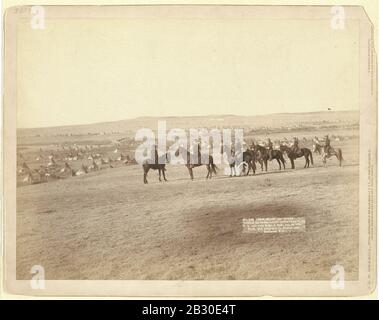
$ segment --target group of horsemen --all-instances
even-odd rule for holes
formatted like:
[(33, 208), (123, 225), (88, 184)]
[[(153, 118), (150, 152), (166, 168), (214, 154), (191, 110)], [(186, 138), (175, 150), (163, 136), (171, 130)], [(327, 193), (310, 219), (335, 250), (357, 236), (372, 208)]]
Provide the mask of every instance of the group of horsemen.
[[(301, 154), (301, 149), (299, 145), (299, 140), (296, 136), (293, 139), (293, 144), (291, 148), (293, 153), (297, 154)], [(326, 155), (330, 155), (330, 152), (333, 150), (330, 144), (330, 139), (328, 135), (326, 135), (325, 138), (325, 143), (323, 147), (324, 152)], [(267, 146), (270, 162), (272, 158), (274, 147), (273, 143), (270, 138), (268, 138), (267, 142)], [(200, 164), (201, 158), (201, 142), (200, 139), (197, 143), (198, 153), (199, 164)], [(156, 144), (154, 147), (155, 159), (155, 163), (158, 163), (158, 149)], [(322, 146), (319, 140), (315, 135), (314, 141), (317, 145)], [(235, 157), (235, 151), (232, 147), (231, 152), (232, 157)], [(252, 150), (254, 147), (254, 143), (253, 141)]]
[[(329, 156), (331, 151), (332, 151), (332, 148), (330, 144), (330, 139), (328, 135), (326, 135), (325, 138), (325, 143), (323, 147), (324, 153)], [(299, 146), (299, 140), (296, 136), (293, 139), (293, 144), (291, 148), (293, 153), (295, 154), (299, 154), (301, 153), (301, 149)], [(269, 156), (269, 159), (271, 162), (272, 158), (273, 144), (270, 138), (268, 138), (268, 142), (267, 144)], [(316, 143), (314, 144), (321, 146), (321, 144), (317, 136), (312, 140)]]

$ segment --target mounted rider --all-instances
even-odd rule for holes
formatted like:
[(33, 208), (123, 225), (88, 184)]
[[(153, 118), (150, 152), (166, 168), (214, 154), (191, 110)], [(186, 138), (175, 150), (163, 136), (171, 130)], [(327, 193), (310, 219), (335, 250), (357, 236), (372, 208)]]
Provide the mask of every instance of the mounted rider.
[(324, 153), (328, 155), (330, 155), (330, 153), (332, 149), (331, 145), (330, 144), (330, 139), (328, 135), (326, 135), (325, 138)]
[(154, 164), (158, 164), (158, 148), (157, 144), (154, 144)]
[(201, 163), (201, 156), (202, 142), (200, 136), (199, 138), (195, 140), (195, 146), (197, 149), (197, 151), (198, 163), (196, 164), (200, 165)]
[(294, 137), (293, 140), (293, 147), (292, 147), (294, 155), (295, 154), (299, 154), (300, 152), (299, 141), (297, 137)]
[(271, 162), (272, 158), (273, 148), (273, 144), (270, 138), (268, 138), (268, 144), (267, 142), (268, 149), (269, 159)]

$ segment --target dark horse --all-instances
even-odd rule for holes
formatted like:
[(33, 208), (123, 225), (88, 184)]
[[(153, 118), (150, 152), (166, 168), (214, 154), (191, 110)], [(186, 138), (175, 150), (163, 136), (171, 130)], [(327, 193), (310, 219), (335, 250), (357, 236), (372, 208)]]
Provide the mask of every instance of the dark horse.
[[(207, 174), (206, 179), (211, 179), (212, 177), (212, 173), (217, 174), (217, 166), (214, 164), (213, 157), (209, 154), (208, 163), (201, 163), (201, 160), (198, 161), (198, 163), (191, 163), (191, 159), (193, 159), (193, 154), (192, 154), (186, 149), (182, 147), (179, 147), (175, 153), (176, 158), (177, 157), (181, 154), (181, 155), (186, 154), (187, 156), (187, 162), (185, 165), (187, 168), (189, 172), (191, 180), (195, 179), (194, 178), (193, 172), (193, 168), (198, 167), (204, 165), (206, 165), (207, 170)], [(198, 156), (200, 160), (201, 158), (200, 152)]]
[[(254, 175), (255, 175), (256, 170), (255, 159), (255, 152), (252, 150), (248, 149), (242, 153), (242, 162), (240, 165), (244, 166), (242, 171), (246, 174), (244, 175), (249, 175), (251, 169), (252, 170)], [(230, 169), (230, 175), (231, 177), (234, 170), (234, 175), (236, 175), (236, 169), (235, 171), (236, 161), (236, 157), (231, 155), (231, 151), (228, 147), (224, 146), (223, 145), (222, 152), (222, 153), (226, 150), (230, 152), (226, 152)], [(246, 164), (248, 169), (246, 173), (245, 173), (245, 172), (245, 166)]]
[[(265, 166), (265, 170), (267, 173), (267, 165), (269, 158), (269, 150), (263, 146), (256, 144), (253, 147), (256, 153), (256, 161), (260, 162), (262, 172), (263, 170), (263, 163)], [(283, 164), (283, 169), (285, 169), (285, 159), (284, 159), (282, 151), (278, 150), (272, 150), (272, 159), (276, 159), (279, 165), (279, 169), (281, 170), (281, 164)]]
[(300, 158), (304, 156), (306, 162), (305, 163), (304, 168), (309, 168), (310, 163), (311, 163), (313, 167), (313, 156), (311, 150), (307, 148), (300, 148), (298, 152), (293, 152), (295, 151), (291, 148), (285, 145), (281, 145), (280, 148), (281, 151), (286, 153), (291, 162), (291, 169), (295, 169), (294, 159)]
[(165, 167), (167, 162), (169, 162), (169, 154), (167, 153), (159, 157), (158, 161), (155, 161), (155, 163), (149, 163), (147, 159), (142, 166), (143, 167), (144, 175), (143, 180), (144, 178), (144, 183), (147, 184), (148, 183), (147, 179), (147, 175), (150, 169), (154, 170), (158, 170), (159, 174), (159, 180), (161, 183), (161, 173), (163, 173), (164, 182), (165, 181), (167, 181), (165, 174), (166, 169)]

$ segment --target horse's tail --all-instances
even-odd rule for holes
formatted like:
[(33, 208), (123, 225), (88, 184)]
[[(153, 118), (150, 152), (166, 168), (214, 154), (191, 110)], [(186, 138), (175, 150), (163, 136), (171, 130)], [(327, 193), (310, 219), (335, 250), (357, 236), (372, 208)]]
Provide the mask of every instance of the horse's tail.
[(312, 166), (314, 165), (313, 158), (312, 151), (310, 151), (310, 158)]
[(211, 165), (212, 170), (214, 174), (217, 174), (218, 167), (213, 163)]

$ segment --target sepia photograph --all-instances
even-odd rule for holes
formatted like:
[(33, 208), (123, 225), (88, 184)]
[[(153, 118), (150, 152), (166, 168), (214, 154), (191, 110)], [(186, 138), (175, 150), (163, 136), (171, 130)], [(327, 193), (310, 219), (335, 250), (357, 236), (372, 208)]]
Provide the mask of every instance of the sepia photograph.
[(376, 29), (362, 6), (170, 6), (22, 6), (9, 8), (5, 14), (5, 81), (3, 134), (4, 168), (5, 285), (8, 293), (28, 295), (197, 296), (349, 296), (370, 294), (376, 287), (377, 64), (374, 40)]

